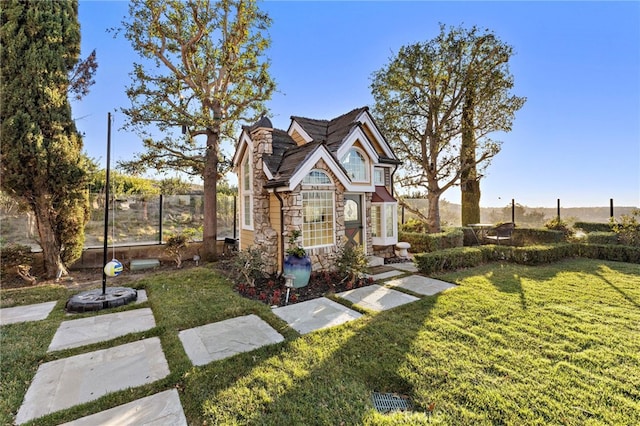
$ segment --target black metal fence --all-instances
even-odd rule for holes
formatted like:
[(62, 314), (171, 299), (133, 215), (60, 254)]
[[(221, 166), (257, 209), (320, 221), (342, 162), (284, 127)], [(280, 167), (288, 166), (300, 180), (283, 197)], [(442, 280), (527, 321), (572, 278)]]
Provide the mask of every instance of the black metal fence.
[[(109, 205), (108, 244), (124, 245), (161, 243), (173, 234), (188, 233), (194, 241), (201, 241), (204, 215), (203, 206), (203, 195), (175, 195), (165, 196), (120, 195), (111, 198)], [(36, 223), (32, 213), (21, 211), (18, 204), (3, 196), (0, 205), (0, 234), (4, 242), (18, 243), (38, 248)], [(105, 194), (90, 194), (90, 218), (85, 227), (85, 247), (102, 247), (104, 242)], [(236, 238), (236, 196), (217, 194), (218, 238)]]
[[(630, 215), (636, 207), (614, 205), (614, 200), (610, 199), (608, 205), (589, 207), (563, 207), (560, 199), (556, 199), (556, 206), (530, 207), (519, 204), (516, 198), (503, 207), (482, 207), (480, 222), (485, 223), (491, 223), (514, 222), (522, 227), (543, 227), (546, 222), (552, 219), (558, 218), (572, 225), (577, 222), (608, 223), (611, 217), (618, 218), (622, 215)], [(446, 226), (461, 226), (461, 208), (459, 204), (455, 204), (442, 200), (440, 206), (441, 225)], [(406, 199), (405, 202), (422, 214), (427, 215), (428, 203), (426, 199)], [(417, 217), (409, 208), (400, 207), (399, 220), (403, 224)]]

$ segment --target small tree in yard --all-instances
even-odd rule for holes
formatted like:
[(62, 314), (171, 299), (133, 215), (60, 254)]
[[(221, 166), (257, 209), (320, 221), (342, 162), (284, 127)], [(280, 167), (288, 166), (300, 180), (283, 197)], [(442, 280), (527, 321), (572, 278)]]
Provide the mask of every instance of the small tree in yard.
[(94, 51), (85, 61), (79, 61), (80, 47), (80, 31), (77, 17), (78, 1), (39, 1), (29, 2), (10, 0), (2, 3), (0, 35), (2, 42), (0, 63), (1, 69), (1, 100), (0, 104), (1, 138), (0, 148), (1, 160), (2, 189), (13, 197), (27, 205), (35, 217), (39, 242), (42, 249), (46, 278), (53, 278), (67, 273), (67, 265), (79, 257), (84, 243), (84, 226), (88, 219), (88, 195), (86, 189), (88, 159), (82, 153), (82, 140), (72, 119), (69, 95), (80, 97), (87, 93), (96, 67)]
[[(138, 172), (148, 167), (160, 171), (175, 170), (203, 178), (204, 189), (203, 257), (206, 261), (216, 259), (217, 221), (217, 207), (216, 200), (221, 138), (234, 139), (238, 123), (255, 121), (264, 110), (264, 102), (270, 98), (275, 86), (268, 72), (269, 61), (262, 57), (270, 42), (266, 34), (270, 21), (267, 15), (259, 11), (254, 0), (169, 0), (160, 2), (151, 0), (133, 0), (130, 4), (130, 19), (123, 22), (124, 34), (133, 47), (146, 62), (134, 64), (131, 86), (126, 91), (133, 105), (123, 110), (128, 117), (126, 126), (141, 134), (146, 150), (135, 159), (121, 164), (128, 172)], [(155, 126), (162, 136), (150, 132), (150, 125)], [(181, 128), (183, 135), (176, 134)]]

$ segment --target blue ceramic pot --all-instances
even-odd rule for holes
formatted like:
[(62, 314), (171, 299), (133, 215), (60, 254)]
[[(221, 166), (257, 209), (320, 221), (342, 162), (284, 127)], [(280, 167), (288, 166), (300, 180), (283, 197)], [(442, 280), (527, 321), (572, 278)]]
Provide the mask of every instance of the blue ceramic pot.
[(312, 267), (310, 258), (308, 256), (302, 257), (292, 256), (294, 255), (289, 255), (285, 258), (284, 267), (284, 274), (294, 276), (293, 287), (298, 288), (308, 285)]

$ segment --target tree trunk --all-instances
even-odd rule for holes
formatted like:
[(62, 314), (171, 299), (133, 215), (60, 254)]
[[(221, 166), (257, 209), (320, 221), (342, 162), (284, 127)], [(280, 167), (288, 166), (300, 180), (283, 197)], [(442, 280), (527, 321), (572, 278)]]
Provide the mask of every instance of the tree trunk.
[(52, 217), (53, 211), (49, 201), (50, 196), (40, 195), (36, 197), (35, 201), (32, 205), (34, 212), (39, 238), (40, 245), (43, 251), (43, 257), (46, 279), (56, 278), (60, 276), (69, 274), (61, 259), (61, 245), (55, 233), (53, 226), (55, 222), (54, 218)]
[(462, 114), (462, 137), (460, 153), (461, 175), (460, 181), (461, 191), (461, 218), (462, 226), (480, 222), (480, 185), (477, 173), (476, 150), (476, 143), (474, 129), (474, 95), (473, 88), (470, 83), (467, 86), (467, 92), (464, 103)]
[(480, 223), (480, 208), (479, 204), (480, 200), (480, 182), (476, 179), (472, 179), (461, 185), (461, 200), (462, 208), (461, 206), (462, 226), (465, 226), (472, 223)]
[(217, 180), (218, 172), (217, 168), (218, 158), (218, 134), (211, 130), (207, 130), (207, 149), (205, 159), (205, 165), (203, 177), (204, 189), (204, 200), (203, 247), (202, 259), (209, 261), (215, 261), (217, 257)]
[(428, 205), (428, 227), (430, 233), (436, 233), (441, 232), (441, 222), (440, 217), (439, 202), (440, 192), (434, 191), (428, 191), (427, 195)]

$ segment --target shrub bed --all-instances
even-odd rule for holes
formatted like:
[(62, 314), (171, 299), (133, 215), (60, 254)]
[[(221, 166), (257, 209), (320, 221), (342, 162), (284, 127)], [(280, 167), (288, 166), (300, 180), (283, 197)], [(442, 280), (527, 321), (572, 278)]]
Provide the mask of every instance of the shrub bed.
[(546, 229), (544, 228), (520, 228), (516, 227), (513, 232), (512, 237), (512, 245), (520, 246), (542, 244), (549, 244), (560, 243), (565, 240), (565, 235), (563, 231)]
[(577, 244), (577, 251), (579, 256), (592, 259), (606, 260), (633, 263), (640, 263), (640, 247), (620, 245), (602, 244)]
[(411, 252), (417, 253), (434, 252), (434, 251), (463, 246), (464, 235), (461, 228), (454, 228), (438, 233), (431, 234), (427, 233), (411, 232), (399, 232), (399, 241), (407, 242), (411, 244)]
[(446, 249), (434, 252), (415, 254), (414, 260), (420, 272), (427, 274), (477, 266), (483, 263), (494, 261), (505, 261), (527, 265), (535, 265), (546, 264), (577, 256), (588, 258), (633, 263), (640, 263), (640, 247), (617, 245), (601, 245), (577, 243), (560, 243), (554, 244), (520, 247), (492, 245), (487, 245), (476, 247), (466, 247)]
[(607, 223), (601, 223), (579, 222), (574, 222), (574, 228), (582, 230), (586, 233), (599, 232), (612, 232), (611, 224)]
[(606, 232), (602, 231), (594, 231), (586, 234), (585, 238), (585, 242), (591, 244), (602, 244), (615, 245), (619, 244), (619, 237), (617, 233), (610, 231)]

